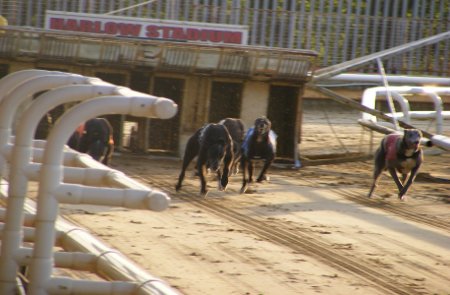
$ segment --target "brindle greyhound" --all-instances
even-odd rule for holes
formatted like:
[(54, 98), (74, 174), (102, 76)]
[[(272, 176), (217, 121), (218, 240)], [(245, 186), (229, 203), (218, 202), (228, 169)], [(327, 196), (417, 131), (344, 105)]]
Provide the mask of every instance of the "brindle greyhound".
[[(422, 137), (421, 131), (416, 129), (405, 129), (403, 136), (399, 134), (389, 134), (383, 138), (380, 145), (375, 154), (374, 161), (373, 183), (368, 196), (370, 198), (377, 184), (379, 177), (384, 170), (388, 170), (398, 188), (399, 192), (398, 197), (403, 200), (409, 188), (413, 182), (423, 161), (423, 152), (420, 144)], [(397, 171), (402, 174), (402, 181), (398, 178)], [(409, 179), (406, 181), (408, 174), (410, 174)]]
[[(271, 129), (271, 121), (265, 117), (260, 117), (255, 120), (254, 124), (255, 125), (248, 130), (242, 146), (241, 164), (243, 171), (243, 181), (240, 193), (246, 193), (249, 183), (253, 182), (253, 178), (254, 160), (264, 160), (264, 164), (257, 179), (257, 182), (261, 182), (267, 179), (266, 173), (275, 158), (276, 148), (276, 134)], [(248, 178), (246, 177), (248, 172)]]
[[(210, 123), (197, 130), (189, 139), (187, 143), (183, 159), (182, 168), (176, 186), (176, 191), (180, 191), (186, 170), (190, 162), (197, 156), (197, 161), (196, 165), (198, 176), (200, 177), (201, 185), (200, 195), (206, 197), (208, 192), (206, 184), (206, 170), (209, 169), (217, 173), (219, 190), (225, 190), (227, 186), (231, 167), (233, 160), (233, 142), (227, 128), (221, 124)], [(223, 173), (221, 170), (223, 165)]]

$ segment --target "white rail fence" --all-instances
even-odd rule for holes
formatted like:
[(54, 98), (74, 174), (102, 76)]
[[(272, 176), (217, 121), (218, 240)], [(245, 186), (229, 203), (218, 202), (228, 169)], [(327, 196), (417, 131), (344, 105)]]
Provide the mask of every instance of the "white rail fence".
[[(147, 273), (116, 250), (110, 248), (85, 231), (57, 218), (60, 203), (104, 205), (162, 211), (169, 207), (170, 199), (165, 193), (145, 187), (121, 173), (96, 162), (91, 158), (68, 149), (65, 144), (73, 131), (79, 124), (93, 117), (106, 114), (125, 114), (155, 118), (168, 119), (176, 114), (178, 106), (169, 99), (153, 96), (110, 84), (97, 79), (68, 73), (36, 70), (25, 70), (13, 73), (0, 80), (0, 166), (2, 186), (1, 197), (7, 201), (6, 209), (0, 210), (0, 232), (1, 242), (0, 265), (0, 294), (13, 294), (20, 291), (32, 294), (180, 294), (166, 283)], [(67, 102), (79, 102), (65, 113), (55, 125), (46, 141), (33, 141), (34, 133), (41, 118), (54, 107)], [(53, 275), (56, 267), (83, 270), (95, 273), (106, 280), (83, 280)], [(32, 201), (27, 198), (29, 181), (37, 181), (39, 185), (36, 209), (31, 205)], [(23, 267), (27, 268), (25, 287), (18, 283), (18, 270)], [(16, 128), (12, 128), (15, 116), (21, 116)], [(54, 252), (54, 246), (62, 247), (64, 252)], [(32, 242), (32, 247), (24, 245), (25, 241)], [(31, 96), (41, 93), (32, 101)]]

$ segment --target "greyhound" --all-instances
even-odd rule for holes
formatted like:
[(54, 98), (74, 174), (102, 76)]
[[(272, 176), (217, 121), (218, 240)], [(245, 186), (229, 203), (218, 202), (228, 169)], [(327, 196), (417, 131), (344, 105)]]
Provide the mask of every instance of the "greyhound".
[(80, 125), (77, 129), (71, 136), (67, 144), (71, 148), (80, 152), (89, 154), (94, 159), (108, 166), (114, 150), (113, 129), (108, 120), (104, 118), (93, 118)]
[(235, 118), (225, 118), (218, 123), (226, 126), (228, 130), (233, 141), (233, 147), (234, 159), (232, 165), (232, 169), (230, 170), (230, 174), (238, 174), (239, 170), (241, 155), (241, 146), (243, 142), (245, 133), (245, 128), (243, 123), (241, 119)]
[[(228, 184), (228, 179), (234, 156), (233, 153), (233, 142), (227, 128), (221, 124), (210, 123), (197, 130), (189, 139), (187, 143), (183, 159), (182, 168), (175, 188), (178, 192), (181, 188), (183, 180), (185, 175), (185, 171), (190, 162), (197, 156), (197, 162), (196, 166), (198, 175), (200, 178), (201, 186), (200, 195), (206, 197), (208, 191), (206, 187), (206, 170), (209, 169), (217, 173), (219, 190), (225, 190)], [(223, 172), (220, 170), (223, 164)]]
[[(245, 137), (242, 147), (241, 165), (243, 170), (243, 181), (240, 193), (244, 193), (247, 191), (249, 183), (253, 182), (253, 178), (254, 160), (264, 160), (264, 164), (257, 179), (257, 182), (261, 182), (267, 179), (266, 173), (275, 158), (276, 148), (276, 135), (272, 129), (271, 131), (271, 123), (269, 119), (265, 117), (260, 117), (255, 120), (253, 127), (249, 128)], [(246, 177), (248, 172), (248, 178)]]
[[(379, 147), (375, 152), (374, 163), (373, 182), (368, 197), (370, 198), (377, 184), (379, 177), (384, 170), (388, 170), (391, 176), (397, 185), (399, 191), (398, 198), (403, 200), (409, 188), (413, 182), (423, 161), (423, 152), (420, 144), (422, 137), (421, 131), (416, 129), (405, 129), (403, 135), (397, 134), (389, 134), (383, 138)], [(398, 179), (397, 171), (402, 174), (402, 181)], [(410, 174), (408, 180), (406, 181), (408, 174)]]

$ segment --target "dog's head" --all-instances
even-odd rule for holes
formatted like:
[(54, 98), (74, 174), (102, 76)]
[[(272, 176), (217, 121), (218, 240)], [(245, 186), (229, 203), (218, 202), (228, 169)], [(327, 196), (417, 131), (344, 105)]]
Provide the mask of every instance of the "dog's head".
[(271, 124), (270, 120), (265, 117), (260, 117), (256, 119), (254, 123), (254, 128), (255, 132), (261, 135), (268, 134), (271, 128)]
[(204, 127), (200, 135), (200, 141), (201, 145), (205, 147), (205, 153), (206, 166), (213, 171), (217, 171), (221, 166), (223, 162), (224, 158), (226, 154), (228, 145), (232, 145), (231, 138), (225, 126), (218, 124), (211, 123)]
[(219, 170), (223, 162), (225, 156), (226, 150), (226, 144), (223, 142), (217, 142), (210, 146), (207, 151), (207, 155), (206, 164), (207, 168), (208, 168), (215, 172)]
[(403, 141), (407, 149), (414, 149), (412, 150), (416, 151), (419, 149), (421, 140), (422, 138), (422, 133), (420, 130), (416, 129), (404, 129)]

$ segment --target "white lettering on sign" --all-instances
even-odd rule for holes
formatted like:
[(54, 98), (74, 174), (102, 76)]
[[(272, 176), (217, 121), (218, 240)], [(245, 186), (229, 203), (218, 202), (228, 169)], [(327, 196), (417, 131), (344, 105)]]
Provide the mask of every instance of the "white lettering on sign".
[(105, 34), (117, 36), (153, 39), (159, 39), (190, 42), (202, 42), (218, 44), (232, 44), (247, 45), (248, 32), (247, 27), (230, 25), (205, 23), (185, 22), (125, 17), (95, 14), (74, 13), (70, 12), (46, 11), (46, 18), (45, 27), (46, 29), (93, 33)]

